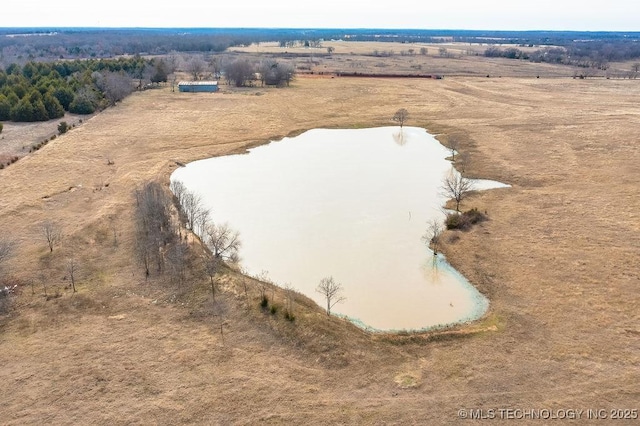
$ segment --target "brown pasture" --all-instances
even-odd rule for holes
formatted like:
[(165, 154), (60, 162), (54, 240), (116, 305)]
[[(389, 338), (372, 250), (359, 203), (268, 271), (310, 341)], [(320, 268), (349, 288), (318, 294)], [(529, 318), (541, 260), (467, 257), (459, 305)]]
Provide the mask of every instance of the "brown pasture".
[[(7, 270), (20, 287), (10, 314), (2, 316), (0, 334), (0, 376), (3, 388), (2, 424), (351, 424), (457, 424), (459, 409), (638, 409), (640, 374), (640, 172), (640, 86), (633, 80), (537, 78), (533, 77), (416, 79), (298, 78), (289, 88), (226, 89), (216, 94), (181, 94), (166, 88), (136, 93), (0, 172), (0, 234), (18, 244)], [(491, 300), (490, 310), (483, 320), (448, 331), (413, 335), (368, 335), (346, 322), (325, 316), (321, 309), (299, 295), (294, 323), (259, 310), (255, 282), (249, 282), (249, 301), (244, 296), (239, 275), (229, 271), (221, 280), (225, 290), (214, 308), (207, 296), (207, 278), (197, 279), (187, 288), (178, 288), (156, 277), (146, 281), (133, 253), (133, 190), (154, 178), (166, 185), (176, 164), (237, 151), (315, 127), (359, 127), (392, 125), (391, 116), (402, 106), (411, 113), (407, 125), (424, 126), (444, 143), (454, 134), (470, 157), (469, 175), (511, 183), (512, 188), (482, 192), (463, 202), (463, 208), (478, 207), (490, 219), (467, 232), (447, 231), (444, 250), (451, 263)], [(50, 255), (38, 227), (45, 219), (57, 222), (65, 234), (62, 242)], [(78, 293), (71, 295), (63, 264), (70, 255), (79, 261)], [(45, 300), (43, 283), (60, 296)], [(282, 300), (281, 291), (272, 290), (276, 300)]]

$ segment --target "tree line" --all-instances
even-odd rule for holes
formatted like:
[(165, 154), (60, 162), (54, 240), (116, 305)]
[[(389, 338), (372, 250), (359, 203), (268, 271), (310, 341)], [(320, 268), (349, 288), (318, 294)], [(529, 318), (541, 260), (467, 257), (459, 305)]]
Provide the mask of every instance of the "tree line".
[(138, 57), (103, 60), (81, 60), (49, 62), (28, 62), (22, 66), (14, 63), (0, 71), (0, 120), (22, 122), (44, 121), (62, 117), (66, 111), (79, 114), (90, 114), (120, 101), (136, 88), (135, 81), (139, 82), (138, 87), (146, 80), (154, 82), (166, 82), (171, 69), (168, 63), (161, 59), (148, 60)]
[(524, 51), (515, 47), (506, 48), (492, 47), (487, 48), (484, 52), (484, 57), (499, 57), (524, 60), (539, 63), (561, 64), (585, 68), (594, 68), (606, 70), (610, 62), (621, 62), (640, 58), (640, 43), (636, 40), (590, 40), (588, 41), (575, 41), (567, 42), (557, 47), (549, 47), (530, 52)]

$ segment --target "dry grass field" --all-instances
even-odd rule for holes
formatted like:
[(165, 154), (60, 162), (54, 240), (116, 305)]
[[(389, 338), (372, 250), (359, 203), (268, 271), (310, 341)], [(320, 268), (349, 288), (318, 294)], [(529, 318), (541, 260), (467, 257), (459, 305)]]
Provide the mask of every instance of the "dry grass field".
[[(11, 311), (0, 319), (0, 377), (3, 387), (2, 424), (458, 424), (460, 409), (640, 409), (640, 142), (640, 85), (637, 81), (532, 77), (416, 79), (300, 78), (288, 88), (226, 89), (218, 94), (179, 94), (167, 88), (137, 93), (0, 172), (0, 235), (14, 239), (18, 249), (6, 268), (21, 286)], [(370, 335), (341, 320), (329, 317), (300, 296), (293, 323), (259, 310), (257, 289), (252, 281), (247, 302), (236, 274), (230, 272), (221, 278), (225, 290), (214, 307), (208, 297), (206, 277), (182, 289), (155, 277), (147, 281), (133, 254), (133, 191), (148, 180), (160, 180), (165, 186), (177, 163), (234, 152), (289, 134), (317, 127), (357, 127), (389, 125), (394, 112), (403, 106), (410, 111), (409, 125), (424, 126), (444, 142), (455, 134), (470, 157), (470, 175), (512, 183), (512, 188), (482, 192), (464, 202), (464, 207), (486, 210), (490, 220), (467, 232), (447, 231), (444, 248), (449, 260), (492, 301), (486, 318), (450, 332), (398, 336)], [(50, 254), (39, 228), (44, 220), (56, 221), (64, 231), (63, 242)], [(72, 255), (80, 264), (77, 294), (70, 292), (63, 262)], [(61, 295), (45, 300), (43, 282), (49, 295)]]
[[(264, 43), (228, 49), (233, 53), (249, 54), (258, 59), (266, 56), (291, 57), (300, 72), (319, 74), (344, 73), (396, 74), (411, 75), (470, 76), (502, 78), (506, 77), (569, 77), (584, 72), (584, 68), (578, 68), (502, 58), (487, 58), (483, 56), (489, 45), (474, 43), (441, 43), (435, 44), (421, 43), (363, 42), (335, 41), (323, 41), (322, 47), (279, 47), (279, 43)], [(607, 71), (596, 70), (594, 75), (605, 76), (625, 77), (630, 74), (632, 63), (611, 63)], [(539, 46), (491, 45), (503, 49), (513, 47), (526, 52), (531, 52), (552, 46)], [(331, 47), (335, 50), (329, 56), (327, 47)], [(422, 48), (426, 48), (426, 54), (421, 53)], [(442, 54), (439, 49), (446, 49)]]

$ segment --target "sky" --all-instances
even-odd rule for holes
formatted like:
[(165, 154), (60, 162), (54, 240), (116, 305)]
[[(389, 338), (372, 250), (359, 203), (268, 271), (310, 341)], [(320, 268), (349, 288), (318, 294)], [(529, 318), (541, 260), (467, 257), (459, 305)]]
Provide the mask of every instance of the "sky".
[(407, 0), (399, 2), (376, 0), (324, 0), (315, 2), (306, 0), (253, 0), (218, 2), (207, 0), (192, 0), (185, 2), (158, 2), (115, 0), (96, 2), (81, 0), (22, 0), (4, 2), (0, 12), (0, 27), (207, 27), (320, 28), (375, 28), (505, 30), (567, 30), (590, 31), (640, 31), (640, 0), (461, 0), (451, 1)]

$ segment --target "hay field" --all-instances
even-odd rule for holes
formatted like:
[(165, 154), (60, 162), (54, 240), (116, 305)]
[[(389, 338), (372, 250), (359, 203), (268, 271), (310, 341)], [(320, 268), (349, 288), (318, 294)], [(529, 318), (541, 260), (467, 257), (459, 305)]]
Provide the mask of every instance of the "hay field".
[[(216, 94), (178, 94), (166, 89), (138, 93), (0, 172), (0, 231), (20, 244), (9, 268), (23, 286), (11, 315), (3, 317), (0, 338), (0, 371), (4, 392), (2, 424), (284, 424), (458, 424), (458, 409), (637, 409), (640, 398), (640, 212), (640, 143), (640, 87), (636, 81), (511, 78), (494, 79), (462, 77), (442, 80), (319, 78), (298, 78), (290, 88), (231, 90)], [(133, 259), (133, 189), (153, 178), (166, 184), (177, 163), (239, 151), (281, 136), (317, 127), (357, 127), (387, 125), (400, 106), (410, 111), (409, 125), (423, 126), (443, 140), (455, 134), (471, 157), (470, 175), (511, 183), (513, 188), (480, 193), (463, 203), (487, 212), (490, 220), (468, 232), (445, 234), (447, 259), (492, 301), (487, 317), (454, 333), (413, 336), (370, 336), (300, 299), (297, 322), (291, 323), (258, 311), (257, 299), (246, 302), (232, 273), (224, 278), (225, 294), (213, 310), (205, 290), (186, 294), (173, 286), (145, 278)], [(59, 222), (66, 233), (62, 245), (49, 255), (38, 226), (47, 219)], [(82, 263), (78, 294), (71, 296), (61, 264), (71, 254)], [(45, 302), (38, 269), (50, 271), (49, 292), (57, 288), (63, 296)]]

